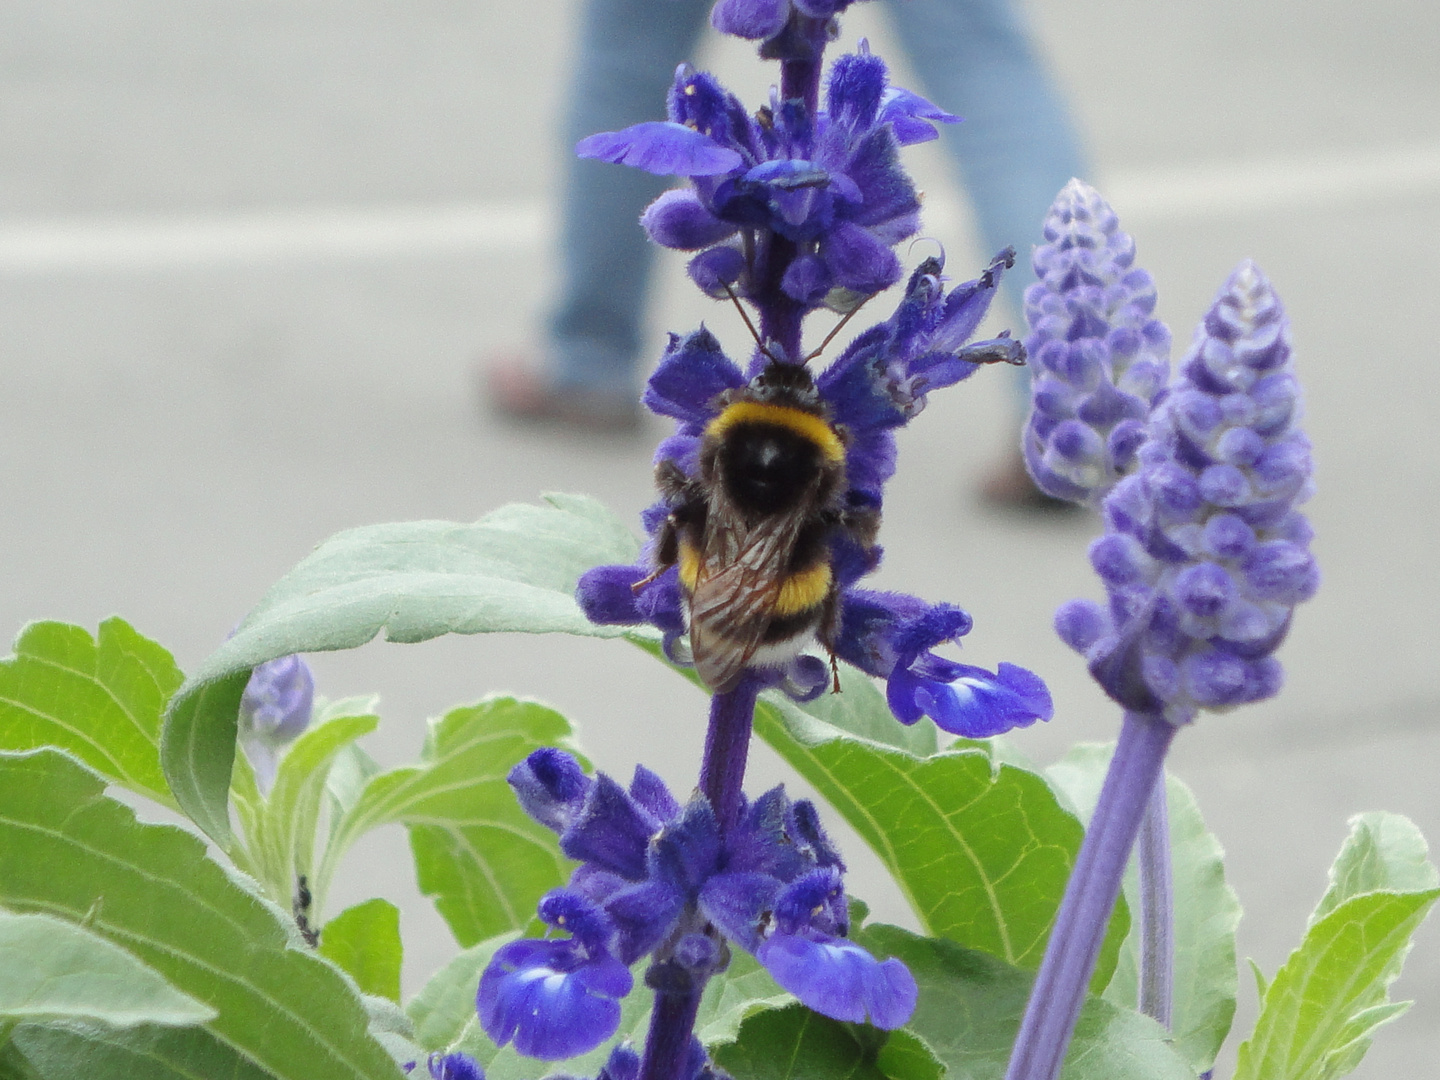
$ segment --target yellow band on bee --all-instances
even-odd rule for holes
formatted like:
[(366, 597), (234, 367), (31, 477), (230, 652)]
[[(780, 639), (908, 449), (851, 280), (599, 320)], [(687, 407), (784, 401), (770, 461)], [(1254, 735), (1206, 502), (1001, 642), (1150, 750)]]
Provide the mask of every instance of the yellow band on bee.
[(828, 563), (822, 562), (788, 577), (782, 582), (772, 615), (776, 617), (783, 617), (809, 610), (821, 604), (828, 592), (831, 582), (831, 572)]
[(679, 545), (678, 555), (679, 575), (681, 584), (687, 593), (693, 593), (697, 582), (700, 563), (700, 551), (687, 541), (682, 540)]
[(742, 423), (765, 423), (787, 428), (808, 439), (819, 447), (824, 458), (831, 462), (841, 462), (844, 456), (844, 446), (833, 428), (821, 417), (792, 407), (763, 402), (739, 401), (728, 406), (706, 426), (706, 435), (717, 438), (721, 437), (731, 428)]

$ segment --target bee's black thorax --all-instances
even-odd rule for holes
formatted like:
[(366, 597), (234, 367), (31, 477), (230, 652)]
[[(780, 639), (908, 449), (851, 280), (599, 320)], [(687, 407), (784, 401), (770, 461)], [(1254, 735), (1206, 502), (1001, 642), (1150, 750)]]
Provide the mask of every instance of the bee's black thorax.
[(731, 502), (747, 516), (757, 517), (775, 514), (792, 508), (814, 485), (821, 472), (821, 452), (814, 442), (790, 428), (768, 423), (742, 423), (734, 426), (713, 446), (707, 460), (702, 457), (702, 474), (706, 472), (724, 487)]

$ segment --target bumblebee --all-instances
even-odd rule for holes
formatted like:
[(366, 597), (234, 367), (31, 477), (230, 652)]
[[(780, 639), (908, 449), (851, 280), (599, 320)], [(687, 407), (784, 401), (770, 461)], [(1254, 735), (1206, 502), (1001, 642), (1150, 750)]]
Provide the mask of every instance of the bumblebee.
[(780, 666), (816, 638), (834, 661), (834, 645), (839, 627), (839, 587), (832, 568), (832, 543), (843, 531), (867, 550), (874, 547), (879, 511), (849, 509), (846, 504), (845, 453), (849, 434), (833, 421), (805, 366), (773, 359), (747, 386), (723, 393), (718, 400), (719, 411), (704, 430), (699, 449), (699, 475), (689, 478), (673, 460), (659, 463), (655, 480), (670, 510), (657, 535), (653, 579), (676, 564), (686, 601), (691, 650), (699, 678), (716, 693), (734, 689), (749, 666)]

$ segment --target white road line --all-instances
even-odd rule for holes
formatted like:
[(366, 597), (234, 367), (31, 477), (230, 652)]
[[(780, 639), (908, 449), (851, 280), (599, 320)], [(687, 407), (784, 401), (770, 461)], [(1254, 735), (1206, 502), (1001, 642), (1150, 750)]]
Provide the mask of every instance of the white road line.
[(1440, 195), (1440, 146), (1418, 146), (1345, 155), (1238, 162), (1114, 175), (1101, 189), (1124, 221), (1134, 218), (1150, 221), (1221, 217), (1247, 213), (1308, 209), (1424, 195)]
[(460, 253), (501, 253), (545, 240), (548, 227), (544, 205), (539, 200), (428, 206), (298, 209), (229, 214), (209, 217), (124, 217), (0, 222), (0, 273), (23, 274), (75, 271), (126, 271), (210, 264), (260, 263), (295, 260)]
[[(41, 220), (0, 219), (0, 275), (18, 276), (73, 272), (125, 272), (185, 267), (460, 253), (472, 255), (503, 254), (549, 241), (548, 207), (538, 199), (454, 204), (355, 208), (322, 207), (185, 217), (124, 217)], [(1235, 162), (1113, 175), (1100, 188), (1128, 224), (1179, 221), (1372, 202), (1388, 198), (1440, 195), (1440, 146), (1420, 146), (1321, 158)], [(938, 223), (956, 217), (959, 209), (936, 204)]]

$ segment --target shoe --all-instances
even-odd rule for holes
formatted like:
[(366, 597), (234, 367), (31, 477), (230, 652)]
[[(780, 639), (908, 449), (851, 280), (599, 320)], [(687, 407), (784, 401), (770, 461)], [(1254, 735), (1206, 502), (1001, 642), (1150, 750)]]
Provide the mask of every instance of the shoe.
[(1028, 473), (1021, 451), (1017, 448), (1006, 454), (1003, 460), (990, 471), (980, 485), (980, 491), (984, 499), (992, 505), (1009, 509), (1046, 512), (1068, 512), (1080, 509), (1078, 504), (1051, 496), (1040, 489)]
[(517, 357), (501, 357), (488, 362), (481, 371), (486, 398), (492, 411), (505, 418), (528, 423), (555, 423), (596, 433), (627, 433), (639, 430), (642, 417), (639, 403), (634, 394), (556, 385), (533, 367)]

